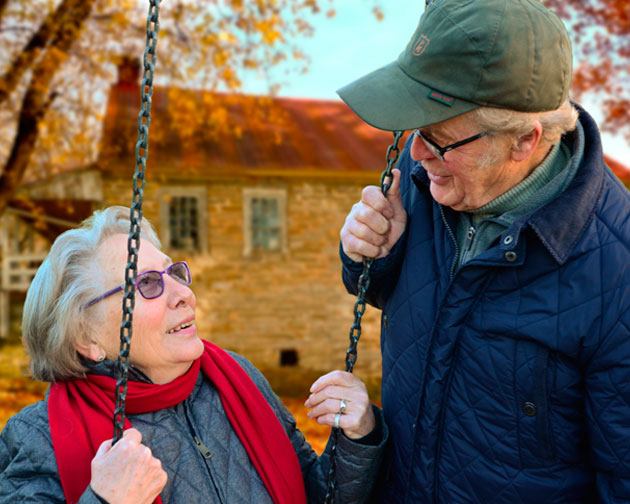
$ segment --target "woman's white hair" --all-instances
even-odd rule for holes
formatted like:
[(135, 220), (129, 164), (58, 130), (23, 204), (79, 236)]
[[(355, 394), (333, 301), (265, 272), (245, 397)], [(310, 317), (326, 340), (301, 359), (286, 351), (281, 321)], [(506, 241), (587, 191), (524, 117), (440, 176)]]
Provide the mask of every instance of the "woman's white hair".
[[(28, 290), (24, 306), (22, 325), (23, 340), (30, 355), (30, 367), (35, 379), (49, 382), (83, 376), (86, 370), (75, 347), (75, 343), (88, 342), (99, 312), (84, 309), (84, 305), (112, 286), (104, 286), (96, 262), (99, 247), (104, 240), (115, 234), (128, 234), (130, 226), (130, 209), (122, 206), (113, 206), (103, 210), (97, 211), (77, 228), (66, 231), (55, 240), (48, 255), (38, 270)], [(141, 223), (141, 236), (161, 250), (161, 244), (156, 232), (147, 220), (143, 219)]]
[[(470, 118), (478, 124), (482, 130), (490, 131), (492, 136), (512, 139), (511, 149), (516, 148), (518, 138), (531, 132), (534, 128), (534, 122), (539, 121), (542, 126), (542, 133), (541, 142), (551, 145), (558, 143), (563, 135), (575, 129), (579, 113), (568, 99), (559, 108), (549, 111), (530, 113), (491, 107), (481, 107), (470, 112)], [(487, 150), (479, 161), (480, 166), (486, 166), (493, 163), (498, 154), (493, 148)]]

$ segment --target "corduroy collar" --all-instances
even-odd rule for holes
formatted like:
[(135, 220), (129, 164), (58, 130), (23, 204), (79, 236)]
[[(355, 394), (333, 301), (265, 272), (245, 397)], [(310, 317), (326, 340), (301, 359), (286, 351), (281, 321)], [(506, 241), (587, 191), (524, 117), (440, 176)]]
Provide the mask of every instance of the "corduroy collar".
[(531, 226), (547, 249), (559, 264), (563, 264), (583, 234), (586, 227), (594, 216), (602, 190), (605, 170), (600, 134), (596, 124), (590, 115), (583, 109), (576, 105), (580, 114), (579, 121), (582, 128), (578, 128), (568, 135), (565, 140), (573, 153), (583, 147), (583, 153), (579, 168), (572, 182), (563, 193), (546, 205), (531, 214), (527, 222)]

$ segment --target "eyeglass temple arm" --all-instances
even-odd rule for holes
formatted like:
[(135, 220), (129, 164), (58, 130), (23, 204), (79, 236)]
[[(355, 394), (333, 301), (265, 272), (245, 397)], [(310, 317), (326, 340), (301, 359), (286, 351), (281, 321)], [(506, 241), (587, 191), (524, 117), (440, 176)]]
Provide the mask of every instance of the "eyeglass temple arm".
[(84, 309), (89, 307), (106, 298), (124, 289), (125, 284), (124, 283), (106, 292), (100, 296), (92, 300), (84, 306)]
[(446, 149), (442, 148), (445, 152), (452, 150), (462, 145), (464, 145), (489, 134), (489, 131), (484, 131), (474, 136), (455, 143), (451, 145), (449, 145)]

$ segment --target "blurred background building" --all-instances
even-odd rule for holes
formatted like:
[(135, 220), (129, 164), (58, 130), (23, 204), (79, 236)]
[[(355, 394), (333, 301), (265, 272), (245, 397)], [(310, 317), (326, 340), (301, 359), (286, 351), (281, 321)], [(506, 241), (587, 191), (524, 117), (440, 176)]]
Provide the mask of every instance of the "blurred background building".
[[(268, 375), (280, 392), (294, 385), (302, 394), (304, 382), (332, 369), (343, 368), (355, 299), (342, 288), (338, 255), (339, 229), (365, 184), (378, 184), (392, 135), (364, 125), (334, 94), (336, 88), (394, 59), (412, 33), (426, 2), (414, 0), (275, 1), (263, 0), (225, 3), (184, 0), (163, 3), (144, 207), (144, 214), (155, 224), (167, 254), (190, 262), (198, 305), (198, 325), (201, 336), (247, 356)], [(137, 61), (127, 55), (142, 55), (147, 1), (121, 3), (104, 0), (7, 1), (0, 1), (0, 203), (0, 341), (19, 341), (21, 311), (26, 289), (54, 238), (98, 209), (113, 204), (130, 205), (140, 91)], [(572, 91), (596, 118), (604, 131), (605, 162), (630, 187), (627, 43), (630, 31), (627, 0), (544, 0), (546, 4), (561, 14), (574, 39), (575, 77)], [(368, 307), (356, 371), (374, 386), (380, 378), (379, 312)]]
[[(151, 143), (143, 208), (145, 216), (155, 225), (165, 250), (174, 260), (187, 259), (193, 273), (193, 287), (198, 301), (197, 324), (201, 336), (249, 357), (260, 369), (307, 379), (343, 366), (355, 301), (340, 284), (339, 235), (345, 216), (366, 184), (378, 184), (392, 135), (367, 126), (340, 101), (244, 96), (158, 87), (153, 96)], [(100, 152), (94, 163), (26, 184), (9, 204), (2, 223), (3, 337), (19, 333), (19, 322), (26, 289), (52, 241), (62, 231), (77, 224), (96, 209), (111, 205), (129, 206), (140, 95), (138, 64), (127, 59), (119, 71), (119, 81), (112, 87), (107, 104)], [(363, 378), (376, 384), (380, 375), (379, 314), (371, 309), (366, 313), (357, 369)], [(217, 104), (226, 109), (238, 132), (227, 131), (208, 136), (202, 120), (185, 129), (177, 127), (183, 99), (200, 115), (208, 114)], [(275, 115), (271, 125), (257, 118), (263, 107)], [(277, 387), (290, 387), (282, 378)]]

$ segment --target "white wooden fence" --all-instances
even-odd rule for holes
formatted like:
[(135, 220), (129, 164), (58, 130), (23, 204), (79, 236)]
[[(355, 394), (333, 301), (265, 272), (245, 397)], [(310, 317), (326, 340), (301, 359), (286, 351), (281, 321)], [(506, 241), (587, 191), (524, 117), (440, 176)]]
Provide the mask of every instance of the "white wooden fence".
[(37, 237), (30, 226), (17, 218), (17, 212), (7, 209), (0, 222), (0, 248), (1, 252), (0, 275), (0, 339), (7, 338), (10, 327), (10, 292), (26, 292), (37, 270), (48, 253), (49, 244), (44, 240)]

